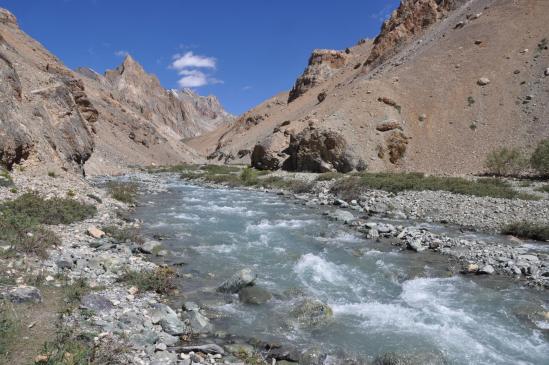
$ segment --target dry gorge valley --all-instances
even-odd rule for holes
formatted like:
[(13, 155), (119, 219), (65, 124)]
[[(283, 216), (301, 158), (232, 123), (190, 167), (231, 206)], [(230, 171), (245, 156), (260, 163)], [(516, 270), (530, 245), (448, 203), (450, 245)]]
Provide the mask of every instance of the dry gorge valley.
[(402, 0), (386, 21), (375, 39), (362, 39), (342, 50), (314, 49), (291, 89), (278, 94), (237, 117), (227, 112), (215, 96), (200, 96), (191, 89), (167, 90), (129, 54), (119, 66), (101, 73), (83, 66), (72, 70), (19, 27), (16, 15), (0, 7), (0, 364), (225, 364), (332, 365), (545, 364), (549, 363), (549, 12), (547, 0)]

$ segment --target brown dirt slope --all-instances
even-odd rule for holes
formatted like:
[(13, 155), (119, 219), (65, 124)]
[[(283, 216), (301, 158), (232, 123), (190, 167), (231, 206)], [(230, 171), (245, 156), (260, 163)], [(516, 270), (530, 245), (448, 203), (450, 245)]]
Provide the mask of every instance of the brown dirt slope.
[[(272, 154), (287, 158), (283, 152), (290, 143), (290, 137), (309, 127), (334, 131), (343, 135), (356, 161), (361, 159), (374, 171), (392, 170), (450, 174), (478, 173), (483, 171), (483, 162), (489, 151), (502, 146), (517, 147), (529, 153), (540, 139), (549, 138), (549, 78), (543, 73), (549, 66), (549, 53), (545, 39), (549, 39), (549, 2), (544, 0), (477, 0), (461, 1), (405, 0), (384, 25), (380, 34), (373, 43), (368, 41), (343, 52), (346, 62), (326, 79), (301, 86), (309, 75), (323, 75), (317, 64), (311, 62), (292, 90), (301, 89), (299, 94), (288, 103), (288, 93), (279, 94), (241, 116), (232, 128), (211, 133), (200, 140), (201, 150), (209, 153), (212, 160), (233, 163), (249, 163), (254, 145), (266, 142), (271, 147), (276, 146)], [(490, 82), (483, 86), (479, 85), (480, 78), (487, 78)]]

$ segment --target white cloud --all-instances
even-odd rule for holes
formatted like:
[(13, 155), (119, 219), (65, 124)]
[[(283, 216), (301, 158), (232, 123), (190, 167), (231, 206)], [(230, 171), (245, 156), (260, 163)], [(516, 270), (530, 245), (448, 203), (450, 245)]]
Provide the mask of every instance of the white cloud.
[(118, 50), (114, 52), (114, 55), (120, 57), (126, 57), (129, 53), (128, 51), (124, 50)]
[(245, 86), (241, 89), (244, 91), (248, 91), (252, 89), (252, 86), (248, 85)]
[(177, 70), (181, 70), (187, 68), (205, 68), (216, 69), (216, 59), (212, 57), (203, 56), (199, 55), (195, 55), (191, 50), (182, 55), (178, 54), (174, 55), (174, 60), (171, 65), (171, 67)]
[(215, 78), (204, 70), (209, 70), (211, 72), (216, 69), (217, 60), (215, 58), (201, 55), (195, 55), (191, 50), (182, 55), (178, 54), (174, 55), (172, 63), (170, 64), (170, 68), (176, 70), (181, 77), (178, 81), (179, 88), (194, 88), (212, 84), (218, 84), (224, 82)]

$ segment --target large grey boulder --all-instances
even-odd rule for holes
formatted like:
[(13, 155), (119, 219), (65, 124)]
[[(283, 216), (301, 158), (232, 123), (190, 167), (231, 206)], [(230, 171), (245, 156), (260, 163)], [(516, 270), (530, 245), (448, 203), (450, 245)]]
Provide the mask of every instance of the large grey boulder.
[(42, 298), (40, 290), (35, 287), (31, 286), (18, 286), (16, 287), (8, 288), (8, 289), (0, 293), (0, 298), (4, 298), (14, 303), (38, 303), (42, 302)]
[(271, 135), (255, 145), (251, 155), (251, 164), (254, 168), (262, 170), (276, 170), (280, 168), (285, 160), (288, 156), (281, 151), (285, 150), (289, 145), (290, 141), (290, 137), (280, 132), (274, 133), (276, 134)]
[(110, 300), (101, 295), (91, 293), (93, 294), (87, 294), (82, 297), (80, 307), (84, 309), (92, 310), (96, 312), (106, 311), (113, 308), (114, 306)]
[(321, 130), (310, 127), (305, 129), (297, 135), (291, 137), (289, 146), (285, 151), (289, 156), (282, 165), (282, 169), (289, 171), (298, 171), (321, 172), (335, 171), (347, 173), (353, 170), (356, 166), (351, 150), (343, 136), (338, 132), (327, 130)]
[(151, 313), (151, 319), (154, 324), (159, 324), (165, 332), (171, 335), (179, 335), (187, 333), (189, 331), (185, 325), (179, 318), (175, 311), (168, 306), (160, 303), (155, 305)]
[(249, 304), (253, 304), (257, 305), (259, 304), (263, 304), (269, 301), (272, 297), (271, 293), (266, 290), (256, 286), (249, 286), (251, 287), (246, 287), (240, 290), (238, 294), (239, 296), (239, 300), (244, 303)]
[(290, 312), (290, 317), (296, 319), (300, 325), (311, 326), (315, 326), (319, 325), (324, 324), (333, 316), (333, 312), (331, 308), (326, 304), (317, 299), (309, 298), (305, 298), (296, 304)]
[(239, 290), (245, 287), (253, 285), (257, 277), (257, 276), (251, 269), (245, 268), (236, 273), (218, 287), (217, 291), (221, 292), (230, 293), (238, 293)]

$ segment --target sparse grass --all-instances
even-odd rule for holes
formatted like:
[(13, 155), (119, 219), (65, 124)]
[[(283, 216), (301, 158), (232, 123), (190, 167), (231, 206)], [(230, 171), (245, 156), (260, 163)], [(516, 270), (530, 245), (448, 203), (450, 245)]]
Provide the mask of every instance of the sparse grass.
[(220, 165), (204, 165), (199, 167), (199, 169), (209, 174), (223, 174), (236, 173), (240, 171), (241, 170), (240, 168), (236, 166)]
[(518, 149), (502, 147), (489, 153), (485, 162), (485, 167), (488, 173), (498, 176), (508, 176), (517, 175), (521, 173), (527, 164), (526, 160)]
[(95, 200), (96, 202), (101, 204), (102, 203), (102, 199), (96, 195), (90, 193), (90, 194), (85, 195), (91, 199)]
[(549, 184), (545, 184), (545, 185), (539, 187), (534, 190), (547, 193), (549, 193)]
[(545, 176), (549, 176), (549, 139), (546, 139), (539, 142), (537, 146), (530, 159), (530, 163), (533, 168), (541, 175)]
[(543, 224), (538, 224), (525, 221), (521, 221), (523, 222), (518, 222), (507, 225), (501, 230), (501, 233), (511, 235), (522, 238), (531, 239), (541, 241), (549, 241), (549, 225)]
[(290, 191), (294, 193), (299, 194), (303, 193), (310, 192), (314, 184), (314, 183), (304, 181), (295, 179), (285, 179), (281, 177), (273, 176), (260, 180), (259, 185), (265, 188), (277, 189), (281, 189)]
[(7, 301), (0, 301), (0, 356), (5, 355), (8, 351), (12, 342), (16, 340), (16, 337), (19, 330), (19, 324), (16, 318), (14, 313), (12, 304)]
[(80, 203), (76, 200), (63, 198), (53, 198), (45, 200), (37, 194), (33, 193), (25, 193), (16, 199), (4, 203), (0, 205), (0, 212), (10, 212), (15, 215), (24, 215), (32, 219), (36, 219), (38, 223), (54, 225), (61, 224), (70, 224), (74, 222), (81, 221), (94, 216), (97, 211), (94, 206)]
[(9, 187), (13, 186), (13, 182), (9, 173), (9, 172), (1, 167), (0, 168), (0, 187)]
[(124, 282), (131, 286), (136, 286), (141, 291), (153, 291), (159, 294), (167, 294), (176, 288), (175, 280), (176, 274), (172, 268), (166, 267), (160, 267), (152, 271), (128, 271), (118, 279), (120, 282)]
[(109, 193), (114, 199), (124, 203), (131, 204), (135, 203), (138, 191), (138, 184), (134, 182), (109, 181), (107, 184), (107, 189)]
[(475, 181), (457, 177), (448, 177), (426, 176), (420, 173), (362, 173), (345, 179), (341, 179), (336, 182), (332, 188), (333, 192), (341, 196), (345, 199), (356, 198), (365, 188), (383, 190), (395, 193), (408, 190), (421, 191), (428, 190), (435, 191), (447, 191), (452, 193), (485, 197), (490, 197), (514, 199), (537, 200), (536, 196), (517, 192), (507, 183), (498, 179), (479, 179)]
[(108, 236), (112, 238), (117, 242), (121, 243), (128, 242), (143, 243), (144, 241), (142, 237), (139, 233), (138, 229), (129, 227), (121, 228), (117, 226), (105, 226), (100, 229)]
[(529, 187), (533, 184), (529, 181), (525, 180), (524, 181), (520, 181), (518, 184), (519, 187)]
[(146, 168), (146, 171), (150, 173), (181, 173), (187, 171), (193, 171), (199, 169), (200, 165), (186, 164), (177, 164), (179, 165), (165, 166), (150, 166)]
[(72, 190), (68, 190), (66, 194), (68, 198), (69, 197), (70, 198), (74, 198), (76, 195), (76, 193)]
[(474, 100), (473, 96), (468, 96), (467, 101), (468, 106), (471, 107), (475, 102), (475, 98)]
[(66, 284), (63, 288), (63, 293), (66, 303), (71, 306), (77, 305), (80, 301), (84, 295), (91, 291), (91, 289), (87, 281), (83, 278), (79, 278), (70, 284)]
[(28, 193), (22, 195), (16, 199), (0, 204), (0, 239), (10, 243), (12, 251), (35, 254), (41, 257), (45, 257), (49, 248), (60, 244), (59, 238), (50, 230), (42, 226), (42, 224), (68, 224), (91, 217), (97, 212), (94, 206), (85, 205), (71, 199), (56, 198), (45, 200), (36, 194)]
[(45, 343), (42, 353), (48, 360), (39, 362), (35, 364), (56, 365), (84, 365), (93, 364), (93, 355), (94, 351), (93, 336), (87, 336), (84, 334), (76, 336), (70, 329), (60, 329), (57, 332), (54, 340)]
[(344, 174), (337, 172), (327, 172), (319, 175), (318, 176), (316, 179), (316, 181), (326, 181), (337, 180), (345, 176)]

